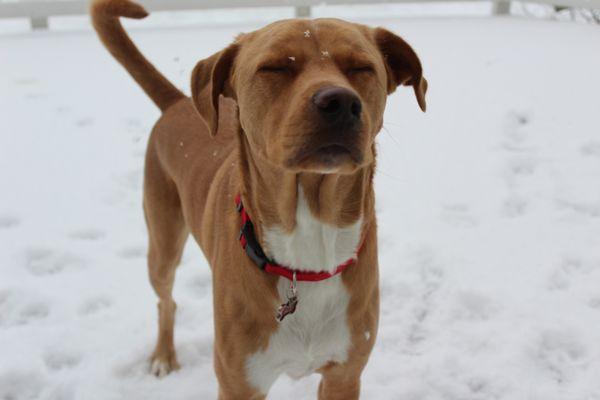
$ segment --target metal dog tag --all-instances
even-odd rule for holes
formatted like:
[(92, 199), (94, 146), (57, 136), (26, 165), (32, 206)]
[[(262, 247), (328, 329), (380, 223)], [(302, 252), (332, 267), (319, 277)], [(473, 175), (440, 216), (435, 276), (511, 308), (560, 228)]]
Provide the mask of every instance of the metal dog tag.
[(280, 305), (277, 311), (276, 320), (281, 323), (285, 317), (290, 314), (293, 314), (295, 311), (298, 303), (298, 299), (296, 283), (296, 271), (293, 274), (293, 279), (290, 286), (290, 289), (287, 294), (287, 302)]

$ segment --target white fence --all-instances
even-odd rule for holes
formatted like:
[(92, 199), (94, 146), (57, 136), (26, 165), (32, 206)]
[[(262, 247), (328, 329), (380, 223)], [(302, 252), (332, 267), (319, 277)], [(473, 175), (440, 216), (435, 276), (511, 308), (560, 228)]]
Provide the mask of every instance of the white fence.
[[(260, 7), (295, 7), (297, 17), (310, 17), (310, 7), (324, 4), (335, 5), (409, 3), (426, 2), (451, 2), (457, 0), (137, 0), (150, 11), (165, 11), (213, 9)], [(48, 27), (48, 18), (55, 16), (85, 15), (88, 11), (89, 0), (25, 0), (4, 2), (0, 0), (0, 18), (29, 18), (34, 29), (43, 29)], [(600, 0), (526, 0), (526, 1), (557, 6), (596, 9), (600, 9)], [(494, 2), (494, 11), (498, 14), (508, 14), (510, 9), (510, 0), (487, 0)], [(484, 0), (470, 0), (474, 1), (486, 1)]]

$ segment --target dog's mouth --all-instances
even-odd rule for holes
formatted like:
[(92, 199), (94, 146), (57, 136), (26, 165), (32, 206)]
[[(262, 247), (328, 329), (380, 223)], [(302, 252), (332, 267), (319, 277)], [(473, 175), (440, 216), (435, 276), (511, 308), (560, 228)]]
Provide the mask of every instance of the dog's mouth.
[(354, 167), (361, 164), (363, 160), (362, 152), (355, 146), (350, 144), (339, 142), (330, 142), (318, 145), (308, 146), (297, 152), (295, 157), (292, 158), (288, 164), (292, 167), (317, 172), (335, 172), (345, 167)]
[(332, 144), (328, 145), (325, 145), (318, 148), (315, 152), (315, 154), (324, 157), (335, 157), (343, 155), (351, 155), (351, 151), (348, 147), (338, 144)]

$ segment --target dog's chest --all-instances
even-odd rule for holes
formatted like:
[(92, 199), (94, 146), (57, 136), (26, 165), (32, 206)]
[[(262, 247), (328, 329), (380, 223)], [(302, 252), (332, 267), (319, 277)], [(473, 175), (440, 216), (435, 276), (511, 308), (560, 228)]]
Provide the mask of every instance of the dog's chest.
[[(331, 361), (344, 363), (350, 343), (350, 333), (347, 323), (347, 313), (350, 296), (339, 275), (320, 282), (298, 282), (297, 287), (299, 300), (295, 313), (286, 316), (270, 339), (267, 348), (250, 356), (247, 362), (247, 370), (250, 383), (265, 394), (279, 375), (285, 373), (295, 378), (308, 375)], [(356, 248), (360, 240), (360, 220), (348, 227), (339, 228), (323, 224), (312, 216), (300, 191), (297, 212), (297, 227), (293, 233), (285, 234), (277, 229), (265, 229), (265, 248), (269, 256), (280, 263), (297, 269), (317, 271), (332, 270), (337, 266), (355, 255)], [(286, 279), (280, 278), (278, 287), (281, 303), (285, 301), (290, 282)], [(276, 305), (271, 311), (275, 317)]]
[[(295, 313), (289, 315), (281, 322), (277, 331), (270, 337), (268, 346), (265, 351), (255, 353), (247, 360), (247, 370), (250, 383), (265, 394), (280, 374), (285, 373), (295, 379), (308, 375), (331, 361), (342, 362), (346, 361), (350, 340), (350, 333), (347, 325), (346, 316), (349, 299), (349, 295), (338, 275), (325, 281), (313, 283), (298, 282), (299, 302)], [(281, 277), (278, 286), (281, 299), (285, 299), (285, 294), (289, 286), (289, 281)], [(272, 309), (273, 317), (276, 309)]]
[(354, 223), (345, 227), (338, 227), (323, 223), (314, 217), (311, 212), (302, 190), (298, 189), (298, 202), (296, 210), (296, 227), (292, 233), (286, 233), (277, 227), (269, 227), (264, 230), (265, 252), (280, 264), (288, 266), (298, 270), (311, 271), (333, 271), (336, 267), (354, 256), (360, 241), (362, 218)]

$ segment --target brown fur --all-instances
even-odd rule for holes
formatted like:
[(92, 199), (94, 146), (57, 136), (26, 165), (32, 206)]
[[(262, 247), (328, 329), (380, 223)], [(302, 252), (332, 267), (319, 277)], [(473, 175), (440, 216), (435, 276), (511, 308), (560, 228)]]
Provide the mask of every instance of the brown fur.
[[(347, 318), (352, 340), (347, 363), (329, 363), (318, 371), (323, 375), (318, 394), (320, 399), (358, 399), (361, 373), (367, 361), (376, 336), (379, 305), (376, 228), (372, 179), (375, 165), (374, 139), (381, 127), (386, 98), (399, 85), (412, 85), (419, 104), (425, 110), (424, 96), (427, 87), (417, 55), (403, 40), (388, 31), (331, 19), (281, 21), (240, 37), (226, 49), (198, 63), (192, 74), (192, 100), (185, 97), (142, 56), (126, 35), (118, 21), (118, 16), (141, 18), (147, 14), (141, 7), (126, 0), (95, 0), (91, 11), (94, 25), (107, 48), (130, 73), (163, 112), (152, 132), (147, 150), (144, 185), (144, 209), (150, 238), (148, 260), (150, 280), (159, 298), (159, 336), (152, 358), (166, 364), (169, 370), (178, 368), (173, 341), (175, 302), (171, 296), (176, 268), (189, 232), (199, 244), (212, 267), (214, 287), (215, 343), (214, 362), (219, 384), (219, 399), (262, 399), (265, 395), (249, 385), (244, 364), (249, 355), (268, 346), (269, 337), (279, 328), (273, 314), (279, 301), (276, 285), (278, 278), (261, 272), (244, 253), (236, 239), (241, 224), (234, 206), (234, 195), (241, 193), (247, 210), (254, 222), (260, 240), (263, 227), (279, 225), (289, 232), (294, 230), (298, 185), (302, 187), (314, 216), (323, 222), (342, 227), (363, 218), (364, 245), (357, 262), (343, 273), (343, 282), (351, 295)], [(328, 134), (313, 116), (311, 97), (316, 90), (327, 85), (347, 88), (358, 94), (363, 104), (360, 135), (344, 143), (355, 152), (338, 163), (333, 173), (321, 173), (318, 159), (306, 157)], [(284, 73), (271, 69), (284, 63)], [(302, 33), (309, 29), (312, 36), (306, 39)], [(371, 331), (371, 339), (365, 340), (364, 333)]]

